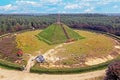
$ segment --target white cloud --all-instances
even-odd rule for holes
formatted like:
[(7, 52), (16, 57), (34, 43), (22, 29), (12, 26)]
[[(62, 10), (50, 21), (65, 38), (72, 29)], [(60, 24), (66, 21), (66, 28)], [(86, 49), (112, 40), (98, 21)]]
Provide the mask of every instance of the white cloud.
[(28, 0), (30, 1), (26, 0), (17, 0), (16, 2), (2, 6), (0, 6), (0, 11), (2, 12), (6, 11), (4, 12), (10, 12), (11, 11), (15, 13), (16, 12), (22, 13), (20, 12), (24, 13), (22, 12), (26, 13), (24, 12), (28, 13), (31, 13), (36, 11), (37, 12), (39, 11), (37, 10), (33, 10), (36, 9), (37, 6), (38, 8), (42, 6), (39, 2), (32, 1)]
[(74, 9), (83, 8), (77, 4), (68, 4), (63, 8), (66, 9)]
[(99, 0), (74, 0), (77, 2), (90, 2), (93, 1), (91, 2), (96, 1), (101, 1)]
[(65, 9), (81, 9), (87, 7), (91, 7), (92, 6), (89, 2), (79, 1), (80, 2), (72, 3), (66, 3), (66, 4), (64, 8)]
[(63, 13), (64, 14), (68, 12), (64, 11), (57, 11), (57, 13)]
[(15, 2), (17, 3), (16, 4), (20, 6), (20, 5), (23, 6), (29, 6), (38, 7), (42, 6), (39, 2), (31, 1), (19, 0)]
[(86, 2), (102, 2), (100, 1), (104, 2), (102, 1), (107, 2), (120, 2), (120, 0), (75, 0), (75, 1), (79, 2), (77, 1)]
[(85, 12), (91, 12), (91, 9), (86, 9)]
[(94, 9), (95, 8), (91, 7), (83, 11), (86, 12), (88, 13), (93, 11)]
[(119, 8), (119, 6), (118, 5), (114, 5), (113, 8)]
[(111, 3), (109, 1), (105, 1), (105, 0), (104, 1), (102, 0), (100, 1), (98, 1), (97, 4), (100, 5), (105, 5)]
[(83, 6), (87, 6), (87, 7), (91, 6), (90, 3), (84, 3), (80, 4)]
[(104, 7), (105, 5), (105, 9), (109, 3), (110, 5), (107, 7), (111, 6), (112, 7), (111, 12), (112, 10), (113, 9), (120, 8), (120, 6), (114, 3), (113, 5), (112, 2), (120, 2), (120, 0), (74, 0), (70, 2), (70, 0), (15, 0), (15, 1), (3, 6), (0, 6), (0, 11), (3, 12), (27, 12), (29, 13), (36, 12), (34, 13), (39, 12), (58, 12), (60, 11), (62, 13), (71, 12), (75, 13), (76, 12), (92, 12), (94, 11), (99, 12), (99, 10), (95, 10), (95, 9), (100, 8), (104, 10), (103, 7), (104, 9), (103, 5)]
[(57, 3), (62, 1), (60, 0), (48, 0), (48, 2), (53, 3)]
[(17, 8), (17, 6), (13, 6), (12, 4), (7, 4), (9, 5), (0, 6), (0, 10), (8, 11), (9, 10), (16, 10)]
[(34, 10), (34, 9), (42, 7), (42, 5), (38, 2), (27, 0), (18, 0), (15, 2), (11, 4), (15, 6), (16, 6), (16, 10), (12, 12), (17, 13), (17, 12), (22, 13), (29, 13), (36, 12), (34, 13), (38, 12), (38, 10)]
[(61, 0), (40, 0), (41, 3), (46, 4), (44, 3), (49, 4), (49, 3), (52, 4), (59, 4), (63, 1)]
[(52, 11), (56, 10), (55, 6), (54, 8), (48, 8), (47, 11)]
[(120, 2), (120, 0), (102, 0), (100, 1), (111, 2)]
[(116, 3), (120, 2), (120, 0), (101, 0), (96, 2), (98, 3), (96, 4), (104, 5), (115, 2), (118, 2)]

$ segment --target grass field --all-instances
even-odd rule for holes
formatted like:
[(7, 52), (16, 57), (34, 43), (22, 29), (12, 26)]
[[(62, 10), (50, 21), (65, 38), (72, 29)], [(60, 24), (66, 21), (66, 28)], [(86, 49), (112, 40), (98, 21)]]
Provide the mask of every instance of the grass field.
[[(48, 43), (49, 44), (53, 44), (66, 42), (68, 40), (67, 37), (69, 37), (71, 39), (77, 40), (80, 39), (84, 38), (77, 33), (64, 24), (60, 23), (62, 24), (57, 24), (55, 23), (49, 26), (49, 27), (45, 29), (36, 36), (39, 38), (39, 39), (44, 41)], [(65, 30), (65, 32), (63, 31)], [(64, 33), (66, 32), (66, 34)], [(63, 29), (64, 27), (64, 30)]]
[(102, 57), (107, 55), (111, 53), (114, 48), (115, 44), (116, 44), (113, 39), (109, 38), (111, 37), (106, 37), (105, 35), (92, 32), (85, 31), (81, 31), (77, 30), (75, 31), (77, 32), (81, 35), (85, 37), (85, 39), (79, 40), (74, 42), (74, 43), (66, 45), (63, 47), (65, 50), (61, 52), (60, 51), (57, 55), (62, 57), (66, 57), (66, 55), (68, 59), (65, 60), (61, 63), (66, 64), (71, 64), (69, 65), (74, 64), (78, 64), (78, 63), (83, 61), (83, 63), (86, 59), (86, 58), (90, 57), (94, 58), (95, 57)]
[[(114, 41), (114, 40), (109, 37), (106, 37), (105, 35), (92, 32), (79, 30), (75, 30), (76, 32), (80, 34), (80, 35), (85, 37), (85, 39), (78, 40), (73, 42), (74, 43), (68, 44), (63, 46), (61, 50), (60, 49), (56, 55), (60, 57), (65, 57), (66, 59), (66, 57), (68, 58), (61, 63), (70, 64), (77, 63), (80, 61), (74, 58), (77, 57), (84, 58), (88, 57), (103, 56), (104, 56), (112, 51), (115, 45), (116, 45)], [(42, 30), (36, 30), (34, 31), (30, 31), (18, 34), (16, 37), (16, 41), (18, 45), (17, 47), (22, 49), (25, 53), (30, 53), (34, 55), (36, 55), (35, 51), (42, 51), (40, 52), (44, 53), (48, 50), (53, 48), (58, 45), (60, 44), (53, 45), (49, 45), (43, 41), (41, 39), (41, 41), (34, 35), (36, 35)]]
[(37, 51), (41, 51), (43, 53), (48, 50), (54, 47), (55, 46), (57, 45), (49, 45), (44, 42), (39, 40), (35, 35), (37, 35), (40, 31), (41, 33), (41, 30), (37, 30), (35, 31), (30, 31), (18, 34), (16, 37), (16, 41), (18, 45), (16, 46), (21, 49), (22, 49), (24, 53), (29, 53), (34, 55), (35, 53), (33, 52)]
[(114, 47), (115, 43), (111, 38), (107, 37), (106, 36), (102, 34), (94, 33), (86, 31), (82, 31), (76, 30), (79, 34), (87, 38), (80, 40), (74, 42), (74, 43), (67, 45), (64, 46), (64, 47), (66, 50), (64, 54), (62, 54), (68, 56), (68, 54), (72, 54), (72, 53), (76, 55), (83, 55), (87, 54), (91, 55), (95, 55), (98, 56), (96, 55), (108, 54)]

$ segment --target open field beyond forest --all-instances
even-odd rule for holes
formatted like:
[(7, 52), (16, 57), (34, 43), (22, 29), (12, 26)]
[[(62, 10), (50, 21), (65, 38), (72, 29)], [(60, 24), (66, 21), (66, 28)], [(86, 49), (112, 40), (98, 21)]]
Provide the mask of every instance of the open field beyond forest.
[[(113, 52), (114, 51), (114, 47), (116, 44), (115, 40), (113, 40), (113, 39), (102, 34), (97, 33), (93, 32), (86, 31), (80, 30), (74, 30), (82, 36), (86, 38), (79, 40), (78, 40), (67, 44), (58, 49), (56, 54), (54, 55), (56, 56), (60, 56), (58, 57), (66, 58), (61, 62), (64, 64), (77, 64), (80, 60), (74, 58), (77, 56), (81, 58), (92, 57), (102, 57), (107, 55)], [(36, 35), (43, 30), (36, 30), (34, 31), (30, 31), (18, 34), (16, 37), (16, 41), (18, 45), (17, 47), (23, 50), (25, 54), (26, 53), (29, 53), (33, 55), (38, 55), (37, 51), (38, 53), (39, 51), (43, 54), (49, 50), (55, 48), (55, 47), (60, 45), (61, 44), (50, 45), (44, 42), (39, 40), (35, 35)]]

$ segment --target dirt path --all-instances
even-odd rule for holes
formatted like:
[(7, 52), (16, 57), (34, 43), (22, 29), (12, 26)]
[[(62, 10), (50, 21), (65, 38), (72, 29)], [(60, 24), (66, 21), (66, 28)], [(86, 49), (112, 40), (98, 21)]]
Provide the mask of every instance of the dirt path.
[(30, 57), (24, 70), (22, 71), (25, 72), (29, 72), (31, 67), (33, 67), (35, 64), (35, 60), (34, 60), (36, 56), (33, 56), (29, 54), (29, 58)]
[[(53, 63), (58, 60), (60, 59), (58, 58), (55, 56), (53, 56), (57, 53), (57, 49), (61, 49), (59, 48), (63, 47), (63, 44), (61, 44), (59, 45), (54, 48), (49, 50), (43, 55), (46, 61), (50, 63), (53, 62)], [(27, 64), (24, 70), (22, 71), (25, 72), (29, 72), (31, 67), (33, 67), (35, 64), (35, 60), (34, 60), (40, 53), (39, 51), (39, 54), (35, 56), (32, 56), (30, 53), (29, 56), (29, 61), (28, 59)]]
[(54, 63), (55, 62), (61, 59), (59, 58), (61, 57), (56, 56), (56, 55), (58, 52), (63, 50), (64, 52), (65, 48), (64, 50), (63, 46), (74, 43), (75, 42), (71, 42), (69, 43), (65, 43), (58, 45), (55, 47), (49, 50), (43, 54), (44, 57), (46, 61)]
[[(64, 43), (62, 44), (61, 44), (52, 49), (49, 50), (45, 53), (43, 55), (45, 59), (48, 63), (50, 63), (52, 64), (48, 66), (50, 67), (54, 67), (56, 66), (51, 63), (53, 63), (60, 60), (62, 58), (60, 58), (54, 55), (57, 54), (59, 50), (62, 50), (64, 45), (68, 44), (69, 43)], [(89, 57), (88, 61), (85, 62), (85, 64), (90, 65), (94, 65), (105, 62), (114, 58), (110, 55), (107, 56), (102, 58), (92, 58), (90, 59)], [(35, 56), (36, 58), (38, 55), (34, 56), (30, 55), (28, 56), (30, 57), (25, 68), (24, 72), (29, 72), (31, 67), (34, 66), (35, 62), (34, 58), (35, 60)], [(120, 46), (115, 46), (116, 49), (120, 49)], [(40, 55), (41, 52), (39, 50), (39, 55)], [(43, 66), (45, 67), (44, 64)], [(70, 66), (65, 66), (68, 67)], [(41, 64), (41, 66), (42, 66), (42, 65)]]
[[(43, 55), (46, 61), (49, 62), (54, 62), (58, 60), (58, 58), (57, 58), (53, 55), (57, 53), (57, 50), (56, 49), (63, 47), (63, 44), (62, 44), (60, 45), (59, 45), (54, 48), (49, 50)], [(35, 64), (35, 60), (34, 59), (39, 55), (33, 56), (30, 54), (29, 55), (29, 61), (28, 59), (27, 64), (24, 70), (22, 71), (25, 72), (30, 72), (30, 68), (34, 66)], [(39, 53), (40, 55), (40, 52)]]
[(105, 70), (102, 70), (91, 72), (80, 74), (73, 74), (61, 75), (63, 74), (59, 75), (55, 75), (41, 74), (27, 73), (19, 71), (10, 70), (0, 69), (0, 80), (81, 80), (90, 79), (96, 77), (103, 76), (105, 74)]
[[(53, 63), (59, 60), (60, 60), (60, 58), (55, 56), (55, 54), (59, 51), (57, 50), (61, 50), (62, 47), (68, 43), (64, 43), (62, 44), (61, 44), (52, 49), (49, 50), (45, 53), (43, 55), (45, 59), (45, 61), (47, 61), (49, 63)], [(38, 55), (34, 56), (33, 57), (30, 53), (29, 56), (29, 61), (28, 59), (27, 64), (24, 70), (22, 71), (25, 72), (29, 72), (31, 67), (33, 67), (35, 64), (35, 60), (34, 59), (39, 55), (40, 55), (41, 52), (39, 51)]]
[(62, 48), (64, 44), (61, 44), (59, 45), (54, 48), (49, 50), (43, 54), (44, 57), (47, 62), (52, 62), (53, 63), (57, 61), (58, 59), (59, 61), (59, 57), (55, 56), (55, 54), (57, 54), (60, 49), (61, 51), (61, 47)]

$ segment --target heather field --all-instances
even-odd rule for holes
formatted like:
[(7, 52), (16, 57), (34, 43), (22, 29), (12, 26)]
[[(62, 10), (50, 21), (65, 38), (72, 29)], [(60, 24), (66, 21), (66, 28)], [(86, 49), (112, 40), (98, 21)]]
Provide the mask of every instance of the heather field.
[(15, 40), (15, 36), (14, 36), (8, 35), (10, 36), (7, 36), (0, 38), (0, 59), (5, 59), (9, 61), (13, 61), (17, 59), (18, 59), (18, 58), (15, 53), (17, 52), (17, 47), (16, 49), (17, 45)]

